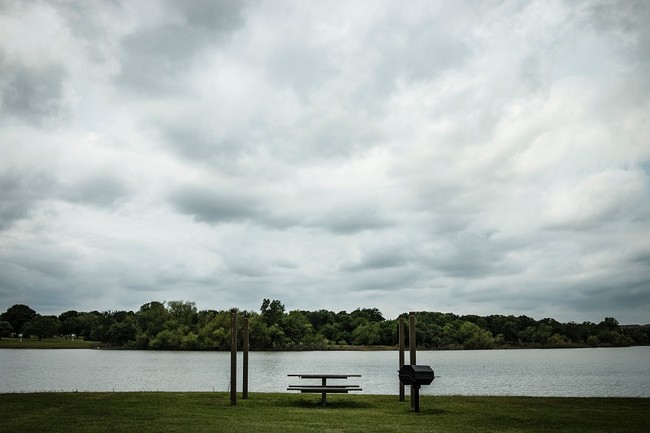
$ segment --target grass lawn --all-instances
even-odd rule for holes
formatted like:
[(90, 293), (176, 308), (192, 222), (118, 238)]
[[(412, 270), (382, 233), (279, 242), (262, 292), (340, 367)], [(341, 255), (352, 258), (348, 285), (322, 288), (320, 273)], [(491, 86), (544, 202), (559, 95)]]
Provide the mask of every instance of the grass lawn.
[(364, 432), (554, 432), (624, 432), (650, 432), (650, 399), (634, 398), (570, 398), (421, 396), (420, 413), (412, 413), (408, 402), (399, 402), (396, 396), (350, 395), (329, 395), (327, 408), (319, 405), (320, 395), (284, 394), (251, 394), (249, 400), (239, 400), (237, 406), (231, 406), (227, 393), (37, 393), (33, 394), (0, 394), (0, 433), (55, 432), (250, 432)]
[(0, 339), (0, 349), (5, 348), (37, 348), (50, 349), (63, 348), (67, 349), (74, 348), (91, 348), (96, 347), (99, 343), (91, 341), (87, 341), (82, 339), (75, 339), (75, 340), (56, 337), (58, 338), (45, 338), (40, 341), (36, 338), (23, 338), (21, 342), (19, 338), (4, 338)]

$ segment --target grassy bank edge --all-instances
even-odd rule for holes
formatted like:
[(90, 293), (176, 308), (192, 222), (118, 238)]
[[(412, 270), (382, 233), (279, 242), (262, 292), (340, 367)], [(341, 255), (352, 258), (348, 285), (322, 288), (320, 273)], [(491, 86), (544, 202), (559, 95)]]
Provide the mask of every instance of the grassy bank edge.
[(87, 349), (101, 347), (101, 343), (97, 342), (80, 339), (70, 339), (60, 338), (46, 338), (39, 340), (36, 338), (23, 338), (22, 341), (17, 338), (4, 338), (0, 339), (0, 349), (6, 348), (7, 349)]

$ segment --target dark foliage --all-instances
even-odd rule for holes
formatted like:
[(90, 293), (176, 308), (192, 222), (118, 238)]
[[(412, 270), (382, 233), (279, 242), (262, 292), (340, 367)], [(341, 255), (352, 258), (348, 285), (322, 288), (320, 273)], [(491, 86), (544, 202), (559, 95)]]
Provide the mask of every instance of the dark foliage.
[[(163, 302), (153, 301), (141, 306), (137, 312), (127, 311), (85, 312), (67, 311), (58, 316), (41, 316), (26, 305), (14, 305), (0, 316), (0, 322), (4, 322), (3, 336), (22, 333), (42, 338), (57, 335), (74, 335), (116, 347), (175, 350), (228, 350), (230, 346), (230, 310), (198, 310), (193, 302), (177, 301)], [(650, 325), (620, 325), (616, 319), (608, 317), (599, 323), (561, 323), (551, 318), (536, 320), (528, 316), (498, 315), (482, 316), (435, 312), (416, 312), (417, 327), (416, 334), (417, 347), (424, 349), (483, 349), (517, 347), (580, 347), (650, 345)], [(244, 317), (248, 317), (250, 326), (250, 344), (252, 350), (317, 350), (353, 346), (386, 346), (395, 347), (398, 343), (398, 319), (385, 319), (377, 308), (360, 308), (350, 312), (286, 310), (282, 301), (264, 299), (259, 313), (243, 311), (237, 316), (240, 333)]]

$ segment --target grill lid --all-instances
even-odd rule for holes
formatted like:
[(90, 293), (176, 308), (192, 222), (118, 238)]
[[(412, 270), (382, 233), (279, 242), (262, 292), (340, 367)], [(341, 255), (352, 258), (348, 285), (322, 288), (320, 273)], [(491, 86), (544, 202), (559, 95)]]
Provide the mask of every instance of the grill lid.
[(405, 385), (429, 385), (434, 379), (434, 372), (430, 366), (424, 365), (404, 365), (399, 371), (399, 380)]

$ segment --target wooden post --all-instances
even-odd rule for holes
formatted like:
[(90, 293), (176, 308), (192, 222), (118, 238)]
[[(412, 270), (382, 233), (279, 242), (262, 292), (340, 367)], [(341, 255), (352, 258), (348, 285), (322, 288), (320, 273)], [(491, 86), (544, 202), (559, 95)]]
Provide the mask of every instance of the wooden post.
[(243, 320), (243, 372), (242, 395), (242, 399), (248, 399), (248, 385), (249, 353), (249, 318), (245, 317)]
[[(400, 371), (404, 364), (405, 359), (404, 328), (404, 319), (402, 315), (400, 315), (399, 318), (398, 332), (399, 350), (399, 365)], [(405, 388), (400, 379), (399, 388), (399, 401), (405, 401)]]
[(237, 309), (233, 308), (231, 311), (231, 368), (230, 391), (230, 395), (231, 405), (236, 405), (237, 399), (236, 389), (237, 387), (237, 340), (238, 342), (237, 333)]
[[(416, 365), (416, 320), (415, 313), (411, 312), (409, 315), (409, 337), (410, 359), (410, 365)], [(416, 386), (411, 385), (411, 408), (415, 409), (416, 400), (418, 400), (419, 395), (416, 395), (419, 391)]]

